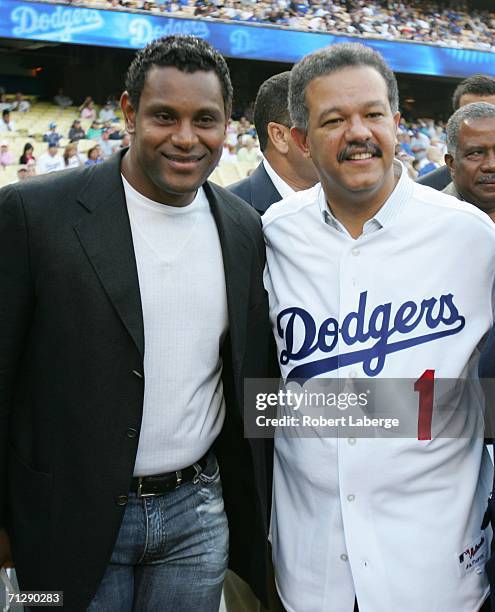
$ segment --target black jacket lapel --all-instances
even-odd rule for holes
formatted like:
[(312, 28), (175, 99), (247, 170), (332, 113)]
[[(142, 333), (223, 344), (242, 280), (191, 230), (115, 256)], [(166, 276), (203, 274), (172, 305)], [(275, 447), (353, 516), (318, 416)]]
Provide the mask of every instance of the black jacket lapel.
[(262, 162), (252, 174), (250, 179), (252, 194), (252, 204), (257, 211), (261, 214), (264, 214), (269, 207), (274, 203), (280, 201), (282, 197), (277, 190), (265, 169)]
[(86, 253), (91, 262), (108, 297), (114, 306), (125, 327), (133, 339), (142, 357), (144, 357), (144, 330), (138, 277), (130, 225), (120, 173), (121, 155), (116, 155), (94, 169), (90, 179), (79, 195), (78, 200), (90, 214), (75, 225), (75, 230)]
[(249, 304), (249, 296), (251, 261), (249, 253), (250, 247), (250, 239), (244, 231), (235, 205), (226, 199), (214, 184), (206, 183), (204, 187), (217, 227), (222, 250), (226, 285), (229, 319), (229, 325), (232, 347), (232, 355), (234, 370), (238, 373), (244, 355), (246, 340), (246, 330), (247, 312)]

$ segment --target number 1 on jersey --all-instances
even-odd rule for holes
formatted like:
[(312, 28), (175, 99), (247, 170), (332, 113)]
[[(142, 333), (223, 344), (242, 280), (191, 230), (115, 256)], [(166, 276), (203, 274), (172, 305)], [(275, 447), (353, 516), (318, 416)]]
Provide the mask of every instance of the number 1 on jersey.
[(431, 428), (433, 408), (434, 390), (434, 378), (435, 370), (425, 370), (419, 379), (414, 383), (414, 390), (419, 393), (418, 426), (418, 440), (431, 440)]

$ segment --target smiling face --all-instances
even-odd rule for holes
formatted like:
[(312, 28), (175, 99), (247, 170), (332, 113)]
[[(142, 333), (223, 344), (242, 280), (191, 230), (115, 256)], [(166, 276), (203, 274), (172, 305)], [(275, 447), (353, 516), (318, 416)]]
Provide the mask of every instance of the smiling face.
[(126, 92), (122, 96), (121, 105), (126, 121), (127, 130), (131, 137), (131, 148), (124, 158), (122, 168), (125, 176), (136, 190), (152, 200), (175, 206), (183, 206), (192, 202), (199, 187), (204, 183), (219, 161), (225, 137), (227, 120), (219, 77), (212, 71), (183, 72), (173, 67), (154, 67), (147, 73), (138, 108), (134, 109)]
[(393, 164), (397, 128), (400, 116), (398, 112), (393, 114), (390, 108), (386, 82), (378, 71), (368, 66), (359, 66), (342, 69), (314, 79), (307, 87), (305, 97), (309, 115), (307, 132), (297, 129), (293, 129), (293, 135), (306, 156), (311, 157), (317, 169), (328, 201), (337, 201), (343, 206), (365, 203), (367, 208), (381, 206), (393, 190), (395, 184)]
[(495, 117), (481, 118), (464, 121), (460, 127), (457, 139), (457, 149), (455, 158), (450, 155), (446, 155), (446, 162), (449, 167), (451, 175), (457, 189), (464, 199), (490, 214), (495, 212)]

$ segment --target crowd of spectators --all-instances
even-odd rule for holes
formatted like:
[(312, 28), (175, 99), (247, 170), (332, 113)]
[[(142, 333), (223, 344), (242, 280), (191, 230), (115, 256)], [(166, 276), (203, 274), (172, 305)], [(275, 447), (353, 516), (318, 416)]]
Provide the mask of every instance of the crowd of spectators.
[(415, 179), (444, 165), (444, 156), (447, 151), (446, 144), (446, 124), (442, 122), (436, 122), (431, 119), (420, 119), (409, 122), (402, 120), (399, 128), (396, 149), (396, 155), (405, 165), (411, 178)]
[[(10, 165), (20, 164), (19, 178), (85, 165), (99, 163), (116, 151), (129, 145), (129, 135), (124, 131), (122, 122), (117, 115), (117, 101), (111, 97), (98, 110), (94, 101), (89, 95), (74, 113), (78, 115), (68, 124), (66, 130), (60, 130), (55, 119), (42, 126), (42, 142), (27, 141), (18, 161), (9, 150), (9, 139), (2, 140), (2, 133), (6, 136), (15, 134), (16, 126), (14, 118), (18, 113), (29, 112), (18, 107), (18, 103), (24, 99), (20, 93), (8, 104), (4, 95), (0, 94), (1, 115), (0, 122), (0, 171)], [(396, 155), (405, 165), (411, 177), (415, 179), (443, 165), (446, 148), (446, 137), (445, 124), (428, 118), (407, 121), (403, 118), (399, 128)], [(250, 119), (252, 110), (248, 108), (244, 114), (237, 112), (228, 124), (221, 164), (231, 163), (253, 168), (263, 159), (254, 125)], [(84, 155), (77, 149), (80, 141), (87, 142)], [(59, 92), (54, 100), (54, 110), (60, 105), (60, 98), (63, 94)], [(82, 126), (81, 119), (86, 122), (86, 131)], [(90, 108), (91, 114), (85, 111)]]
[(85, 5), (113, 10), (136, 10), (171, 16), (194, 17), (245, 22), (346, 35), (428, 43), (450, 47), (472, 48), (495, 51), (495, 11), (485, 11), (473, 9), (463, 0), (447, 2), (429, 0), (270, 0), (66, 0), (70, 4)]
[[(43, 125), (36, 125), (33, 132), (42, 132), (37, 141), (33, 142), (35, 134), (25, 144), (20, 155), (15, 156), (10, 149), (12, 139), (19, 139), (19, 131), (13, 117), (30, 114), (31, 104), (21, 93), (8, 96), (0, 87), (0, 172), (10, 167), (17, 167), (17, 180), (24, 180), (37, 174), (44, 174), (83, 165), (91, 165), (102, 162), (113, 153), (129, 145), (129, 137), (123, 128), (123, 124), (116, 114), (116, 101), (108, 99), (98, 113), (92, 97), (87, 97), (78, 109), (73, 112), (79, 116), (75, 117), (70, 128), (61, 130), (54, 119)], [(54, 99), (54, 118), (59, 111), (57, 107), (65, 108), (73, 102), (60, 91)], [(81, 118), (86, 121), (93, 119), (86, 133), (82, 126)], [(81, 141), (86, 141), (85, 154), (79, 151), (78, 146)]]

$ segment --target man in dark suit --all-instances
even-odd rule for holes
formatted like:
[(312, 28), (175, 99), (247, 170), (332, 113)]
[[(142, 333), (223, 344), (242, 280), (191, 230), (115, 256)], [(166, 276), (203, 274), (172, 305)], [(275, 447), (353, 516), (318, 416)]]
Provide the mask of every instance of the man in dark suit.
[(264, 159), (249, 177), (229, 187), (229, 190), (253, 206), (260, 214), (264, 214), (270, 205), (298, 191), (310, 188), (319, 180), (312, 162), (301, 155), (290, 134), (291, 123), (288, 108), (289, 71), (271, 77), (262, 84), (257, 95), (254, 108), (254, 121)]
[[(453, 93), (452, 104), (454, 112), (463, 106), (475, 102), (485, 102), (495, 104), (495, 78), (487, 75), (477, 74), (462, 80)], [(452, 180), (448, 166), (445, 165), (417, 179), (418, 183), (431, 187), (439, 191), (443, 191)]]
[(0, 566), (15, 565), (21, 590), (64, 591), (64, 607), (72, 612), (92, 611), (157, 610), (164, 612), (217, 612), (229, 549), (227, 522), (230, 533), (230, 566), (247, 581), (262, 599), (265, 595), (268, 478), (262, 441), (243, 439), (243, 378), (266, 375), (269, 328), (266, 297), (262, 282), (264, 250), (258, 215), (241, 200), (206, 180), (220, 158), (233, 95), (225, 60), (201, 38), (173, 36), (155, 41), (139, 52), (129, 69), (121, 102), (131, 147), (100, 165), (69, 171), (4, 188), (0, 196)]

